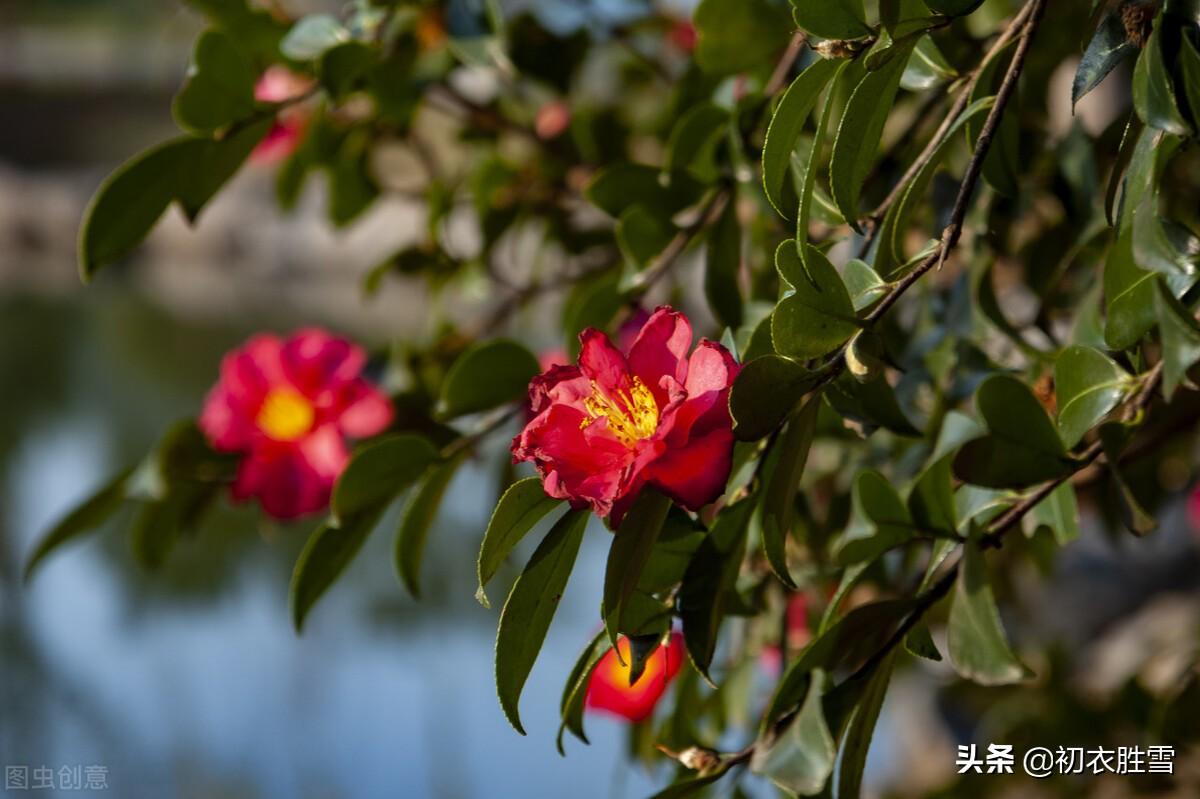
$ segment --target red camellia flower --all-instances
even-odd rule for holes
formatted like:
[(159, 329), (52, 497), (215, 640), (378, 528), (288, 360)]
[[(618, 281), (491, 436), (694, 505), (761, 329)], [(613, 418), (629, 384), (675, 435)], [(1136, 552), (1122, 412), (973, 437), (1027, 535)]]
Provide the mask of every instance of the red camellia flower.
[(361, 347), (320, 329), (304, 329), (283, 340), (271, 335), (257, 335), (223, 358), (220, 379), (207, 398), (199, 424), (212, 446), (219, 451), (243, 454), (231, 492), (235, 500), (242, 501), (255, 496), (269, 515), (287, 520), (319, 511), (327, 506), (333, 485), (349, 459), (344, 437), (363, 438), (382, 432), (391, 422), (393, 411), (389, 398), (360, 375), (367, 357)]
[(682, 664), (683, 652), (683, 639), (680, 633), (672, 632), (667, 645), (660, 645), (647, 659), (644, 672), (632, 686), (629, 681), (631, 660), (629, 642), (625, 637), (618, 638), (619, 660), (617, 650), (610, 649), (597, 663), (590, 679), (586, 701), (588, 707), (608, 712), (634, 722), (642, 721), (651, 715), (657, 703)]
[(730, 472), (733, 444), (732, 425), (727, 406), (728, 391), (740, 367), (721, 344), (702, 339), (691, 355), (693, 335), (689, 319), (668, 307), (660, 307), (648, 318), (625, 353), (615, 347), (605, 334), (595, 329), (584, 330), (578, 366), (555, 366), (533, 380), (530, 387), (530, 404), (534, 417), (512, 443), (514, 462), (531, 461), (539, 469), (547, 495), (570, 500), (574, 507), (591, 506), (597, 514), (617, 526), (643, 486), (650, 484), (689, 510), (697, 510), (720, 497)]

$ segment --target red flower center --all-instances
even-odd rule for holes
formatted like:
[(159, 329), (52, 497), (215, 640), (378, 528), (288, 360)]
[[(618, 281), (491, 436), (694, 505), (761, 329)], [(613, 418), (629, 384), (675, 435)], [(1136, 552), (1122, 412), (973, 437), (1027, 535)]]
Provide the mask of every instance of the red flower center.
[(584, 400), (584, 407), (588, 415), (579, 426), (584, 429), (601, 418), (606, 419), (609, 432), (626, 447), (633, 448), (638, 441), (652, 436), (657, 429), (659, 421), (659, 409), (652, 393), (640, 378), (634, 377), (628, 390), (615, 390), (615, 397), (606, 394), (598, 384), (592, 381), (592, 394)]
[(295, 441), (309, 432), (315, 419), (315, 412), (311, 402), (295, 390), (288, 387), (277, 387), (269, 391), (263, 401), (256, 418), (256, 424), (263, 433), (274, 440), (285, 442)]

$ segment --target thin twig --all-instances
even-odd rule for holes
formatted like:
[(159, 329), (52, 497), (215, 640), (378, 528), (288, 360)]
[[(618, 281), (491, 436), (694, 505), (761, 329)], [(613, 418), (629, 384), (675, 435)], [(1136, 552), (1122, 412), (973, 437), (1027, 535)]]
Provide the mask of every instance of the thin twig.
[(783, 88), (795, 63), (807, 42), (807, 35), (802, 31), (795, 31), (783, 56), (776, 65), (764, 88), (764, 95), (769, 98)]
[(641, 297), (659, 280), (667, 274), (693, 241), (706, 229), (716, 223), (732, 198), (733, 190), (732, 186), (724, 186), (713, 194), (700, 212), (694, 223), (678, 231), (662, 252), (646, 270), (639, 274), (631, 291), (632, 297)]

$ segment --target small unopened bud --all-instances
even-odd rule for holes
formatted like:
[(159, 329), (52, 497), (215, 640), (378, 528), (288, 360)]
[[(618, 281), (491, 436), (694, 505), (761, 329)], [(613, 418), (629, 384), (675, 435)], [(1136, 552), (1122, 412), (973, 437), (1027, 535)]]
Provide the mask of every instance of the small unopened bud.
[(680, 752), (675, 752), (665, 746), (659, 744), (655, 746), (660, 751), (678, 762), (686, 768), (703, 774), (721, 765), (721, 755), (717, 752), (708, 748), (692, 746)]
[(544, 141), (556, 138), (566, 131), (571, 121), (571, 112), (569, 107), (566, 103), (559, 101), (553, 101), (545, 104), (537, 112), (535, 123), (535, 131), (537, 136)]

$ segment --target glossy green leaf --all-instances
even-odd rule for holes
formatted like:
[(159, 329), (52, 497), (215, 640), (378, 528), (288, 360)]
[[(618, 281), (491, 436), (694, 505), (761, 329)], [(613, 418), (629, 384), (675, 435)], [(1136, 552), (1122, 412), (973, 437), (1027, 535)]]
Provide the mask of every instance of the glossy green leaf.
[(521, 344), (505, 339), (496, 339), (474, 345), (460, 355), (449, 370), (442, 387), (438, 410), (441, 416), (447, 419), (491, 409), (519, 399), (527, 393), (530, 380), (541, 372), (537, 358)]
[(740, 371), (730, 392), (729, 404), (734, 423), (734, 435), (740, 441), (753, 441), (763, 438), (780, 426), (820, 376), (816, 373), (806, 370), (794, 361), (775, 355), (766, 355), (748, 362)]
[(134, 469), (128, 469), (120, 473), (64, 516), (44, 534), (26, 560), (22, 577), (28, 582), (45, 558), (60, 547), (101, 526), (120, 509), (126, 498), (126, 488)]
[(931, 11), (948, 16), (964, 16), (969, 14), (982, 5), (983, 0), (924, 0), (925, 4)]
[(837, 792), (838, 799), (858, 799), (861, 794), (863, 777), (872, 738), (890, 683), (897, 651), (893, 649), (883, 660), (871, 676), (853, 713), (842, 741), (838, 765)]
[(983, 552), (973, 541), (965, 547), (952, 600), (947, 630), (947, 643), (951, 662), (962, 677), (983, 685), (1006, 685), (1032, 679), (1033, 673), (1016, 658), (1007, 641), (988, 579)]
[(1167, 287), (1159, 280), (1156, 298), (1156, 309), (1162, 338), (1163, 380), (1164, 397), (1169, 401), (1177, 388), (1185, 381), (1187, 373), (1200, 359), (1200, 328), (1193, 314), (1175, 298)]
[(693, 665), (706, 679), (716, 646), (718, 635), (741, 565), (750, 520), (758, 499), (751, 495), (723, 509), (714, 522), (708, 536), (697, 550), (685, 574), (679, 595), (678, 604), (686, 648)]
[(645, 165), (629, 163), (616, 163), (600, 170), (585, 190), (585, 195), (593, 204), (613, 217), (618, 218), (630, 207), (638, 204), (663, 217), (669, 217), (699, 200), (705, 187), (685, 173), (676, 172), (664, 177), (660, 170)]
[(836, 554), (838, 562), (844, 565), (873, 560), (884, 552), (912, 539), (916, 531), (910, 514), (904, 502), (889, 481), (876, 470), (864, 470), (855, 475), (852, 491), (853, 520), (838, 544)]
[(439, 457), (438, 452), (427, 438), (413, 434), (400, 434), (369, 445), (356, 452), (334, 486), (331, 502), (331, 508), (335, 521), (387, 504), (417, 480)]
[(420, 597), (420, 568), (429, 533), (446, 491), (463, 459), (459, 457), (436, 466), (428, 472), (407, 503), (395, 542), (394, 559), (397, 574), (413, 598)]
[(254, 87), (257, 76), (254, 65), (230, 35), (217, 30), (209, 30), (202, 33), (197, 41), (186, 81), (174, 100), (172, 110), (176, 122), (185, 131), (201, 136), (207, 136), (253, 114), (255, 109)]
[(1114, 10), (1106, 14), (1089, 43), (1077, 69), (1072, 88), (1072, 106), (1093, 89), (1124, 60), (1138, 52), (1137, 46), (1128, 39), (1127, 33), (1118, 11)]
[(772, 317), (771, 330), (775, 348), (779, 354), (800, 360), (815, 358), (833, 351), (848, 340), (859, 328), (852, 300), (840, 276), (828, 258), (810, 245), (807, 275), (793, 241), (782, 242), (776, 252), (777, 271), (789, 286)]
[(584, 731), (584, 714), (585, 702), (592, 673), (600, 659), (609, 651), (609, 643), (604, 631), (599, 631), (581, 653), (567, 679), (560, 704), (561, 722), (556, 741), (556, 745), (560, 755), (566, 756), (563, 740), (564, 732), (569, 731), (585, 744), (590, 743)]
[(1131, 232), (1121, 234), (1111, 249), (1105, 264), (1103, 279), (1106, 302), (1106, 316), (1104, 334), (1107, 345), (1114, 350), (1123, 350), (1135, 346), (1142, 337), (1151, 330), (1157, 321), (1155, 313), (1155, 289), (1156, 273), (1139, 268), (1133, 257)]
[(890, 113), (909, 54), (916, 43), (910, 40), (893, 45), (899, 51), (880, 68), (866, 74), (858, 84), (848, 102), (837, 130), (830, 166), (830, 183), (834, 201), (842, 215), (851, 226), (858, 231), (859, 199), (863, 185), (874, 164), (884, 126)]
[(727, 205), (718, 221), (709, 235), (706, 251), (704, 290), (709, 306), (721, 324), (731, 329), (737, 329), (743, 322), (743, 307), (742, 294), (739, 282), (739, 273), (741, 268), (742, 232), (737, 212), (736, 202), (732, 201)]
[(865, 262), (858, 259), (854, 259), (847, 263), (842, 275), (847, 289), (851, 296), (853, 305), (856, 311), (860, 312), (870, 307), (889, 292), (889, 287), (874, 269)]
[(812, 35), (822, 38), (840, 40), (862, 37), (870, 34), (870, 28), (866, 25), (863, 0), (792, 0), (793, 16), (797, 26)]
[[(791, 22), (784, 7), (769, 0), (702, 0), (696, 8), (693, 19), (698, 39), (695, 54), (696, 62), (704, 71), (715, 74), (726, 74), (753, 70), (770, 62), (787, 43), (791, 32)], [(748, 47), (747, 42), (754, 42), (754, 47)]]
[(490, 606), (483, 589), (523, 537), (545, 516), (561, 504), (561, 500), (546, 495), (538, 477), (530, 477), (516, 482), (507, 489), (494, 509), (482, 542), (477, 564), (478, 587), (476, 598), (485, 608)]
[(707, 536), (707, 530), (680, 508), (672, 508), (664, 524), (639, 580), (638, 591), (649, 594), (668, 591), (678, 585), (682, 579), (693, 556)]
[(1050, 528), (1059, 546), (1063, 546), (1077, 539), (1080, 534), (1078, 505), (1075, 490), (1070, 482), (1064, 482), (1033, 508), (1033, 516), (1037, 522)]
[(302, 632), (304, 623), (313, 606), (349, 565), (381, 518), (383, 507), (346, 517), (335, 523), (332, 519), (325, 521), (311, 534), (294, 567), (289, 595), (293, 625), (297, 633)]
[(786, 430), (775, 445), (779, 452), (773, 469), (767, 478), (763, 494), (762, 535), (764, 553), (773, 572), (786, 585), (794, 589), (795, 585), (787, 565), (786, 550), (788, 537), (792, 532), (795, 509), (795, 497), (815, 435), (822, 395), (818, 391), (806, 401), (804, 405), (791, 419)]
[(1133, 425), (1121, 422), (1109, 422), (1100, 427), (1099, 436), (1112, 484), (1116, 489), (1116, 498), (1122, 521), (1128, 531), (1137, 536), (1144, 536), (1154, 531), (1157, 527), (1157, 522), (1139, 500), (1126, 479), (1120, 462), (1121, 457), (1131, 438), (1134, 431)]
[(810, 221), (819, 202), (816, 181), (818, 166), (827, 138), (826, 134), (836, 101), (843, 95), (842, 87), (852, 81), (856, 82), (864, 69), (858, 61), (841, 62), (834, 77), (833, 84), (826, 93), (811, 144), (805, 153), (801, 147), (794, 148), (790, 158), (795, 179), (795, 192), (798, 197), (796, 220), (796, 246), (807, 274), (811, 275), (810, 254)]
[(1133, 77), (1133, 93), (1134, 105), (1139, 117), (1150, 127), (1183, 136), (1190, 135), (1191, 128), (1182, 115), (1175, 95), (1173, 79), (1165, 61), (1161, 31), (1162, 15), (1156, 20), (1153, 32), (1139, 55)]
[(959, 75), (930, 36), (922, 36), (918, 40), (905, 68), (901, 81), (901, 87), (910, 91), (927, 91), (955, 78)]
[(514, 584), (502, 611), (496, 640), (496, 684), (501, 705), (508, 720), (520, 734), (525, 735), (519, 716), (518, 705), (522, 690), (544, 641), (573, 568), (589, 517), (589, 512), (572, 510), (563, 516), (547, 534)]
[(954, 461), (954, 472), (960, 479), (978, 486), (1000, 488), (1027, 486), (1066, 475), (1074, 468), (1054, 425), (1037, 399), (1022, 381), (1009, 375), (1000, 374), (990, 377), (981, 384), (976, 395), (976, 405), (988, 428), (988, 434), (963, 445)]
[(628, 208), (621, 215), (616, 226), (615, 233), (620, 250), (627, 260), (639, 269), (644, 269), (663, 251), (675, 236), (676, 230), (669, 218), (664, 218), (648, 210), (645, 206), (637, 205)]
[(1075, 346), (1063, 350), (1056, 362), (1054, 371), (1059, 430), (1066, 447), (1073, 448), (1094, 427), (1119, 404), (1131, 385), (1131, 378), (1122, 368), (1100, 351), (1087, 347)]
[(826, 396), (831, 406), (846, 419), (860, 424), (864, 435), (868, 435), (879, 427), (902, 436), (920, 436), (920, 431), (916, 429), (900, 407), (894, 390), (885, 375), (881, 374), (873, 379), (862, 381), (850, 374), (843, 374), (827, 389)]
[(762, 752), (756, 751), (750, 765), (753, 771), (770, 779), (775, 785), (791, 793), (805, 795), (818, 793), (822, 789), (832, 773), (837, 752), (834, 740), (826, 723), (822, 707), (823, 676), (819, 671), (811, 681), (807, 696), (798, 714)]
[(1200, 125), (1200, 53), (1189, 36), (1185, 35), (1181, 37), (1179, 55), (1179, 66), (1183, 77), (1184, 93), (1193, 125)]
[(618, 633), (633, 631), (627, 629), (626, 608), (637, 587), (671, 507), (671, 499), (648, 487), (643, 489), (616, 529), (607, 559), (603, 590), (603, 605), (605, 626), (612, 644), (616, 645)]
[(201, 211), (225, 184), (233, 177), (272, 128), (274, 121), (271, 116), (263, 116), (237, 125), (219, 140), (198, 140), (176, 177), (176, 201), (190, 223), (195, 224)]
[(666, 168), (668, 174), (686, 172), (699, 181), (707, 183), (713, 182), (718, 175), (715, 157), (718, 147), (727, 134), (731, 116), (728, 110), (712, 102), (703, 102), (694, 106), (685, 113), (674, 126), (667, 144), (667, 155)]
[(822, 91), (840, 68), (839, 61), (819, 59), (803, 71), (792, 83), (782, 96), (771, 118), (763, 146), (762, 165), (763, 186), (768, 199), (776, 210), (783, 216), (790, 219), (792, 214), (783, 201), (783, 192), (790, 160), (803, 126), (819, 99)]

